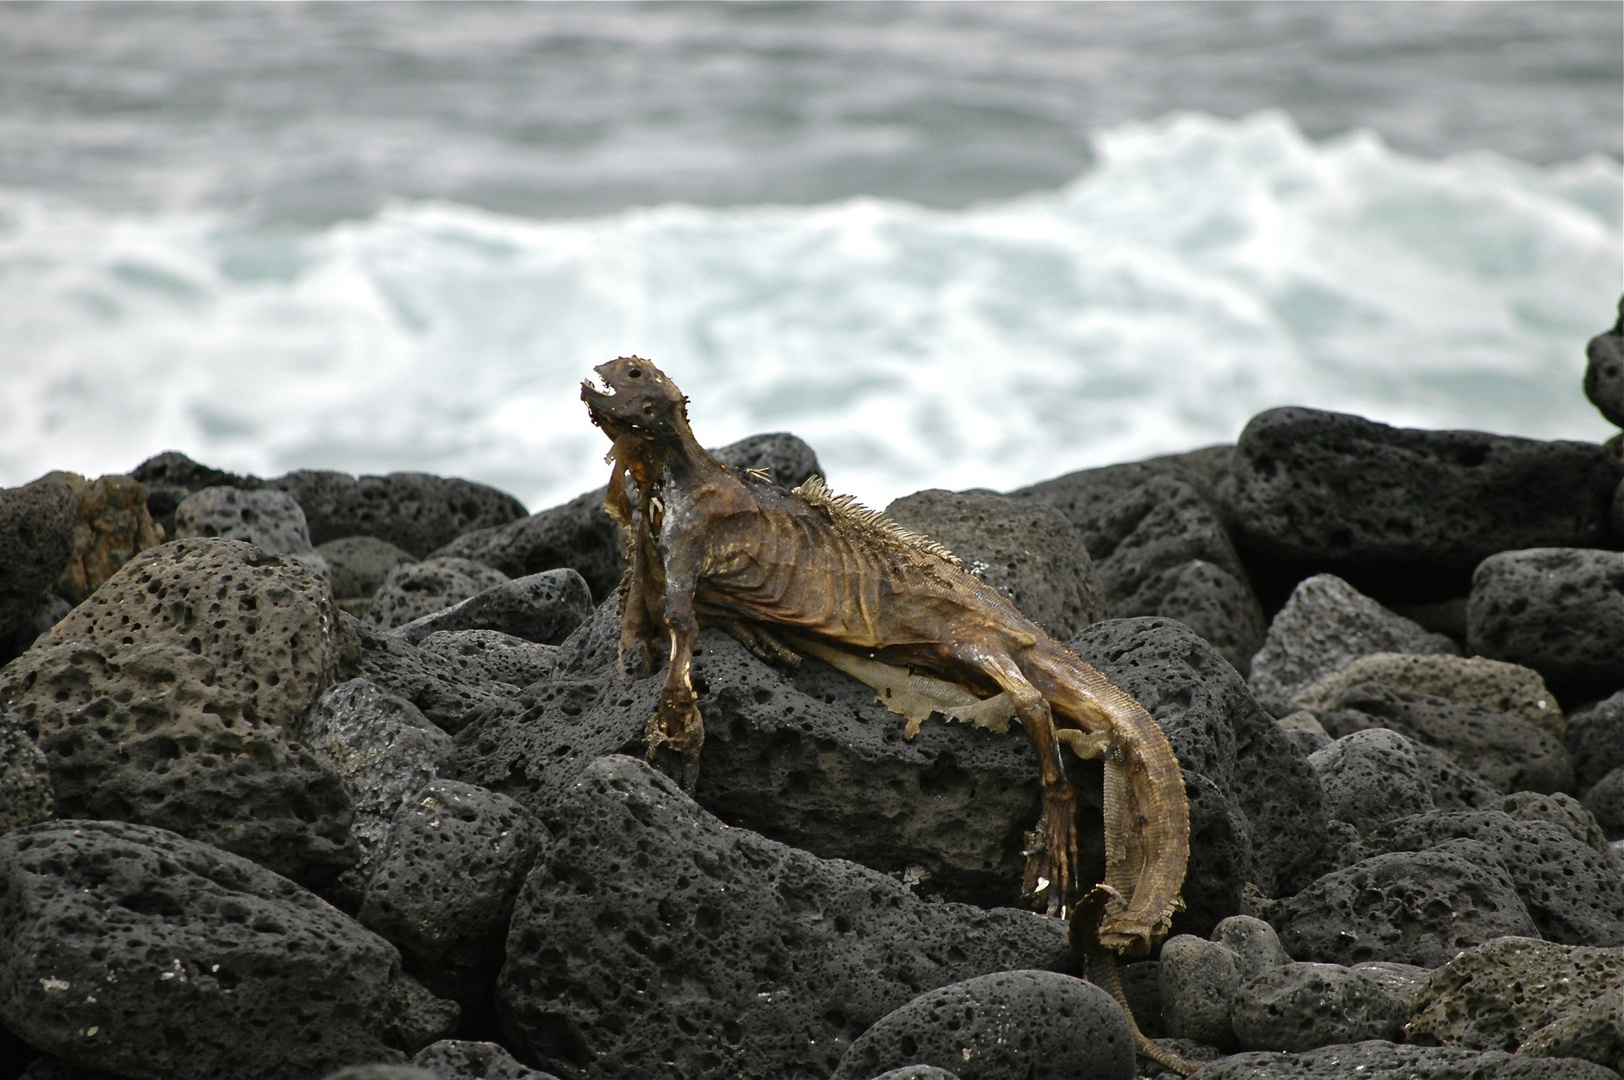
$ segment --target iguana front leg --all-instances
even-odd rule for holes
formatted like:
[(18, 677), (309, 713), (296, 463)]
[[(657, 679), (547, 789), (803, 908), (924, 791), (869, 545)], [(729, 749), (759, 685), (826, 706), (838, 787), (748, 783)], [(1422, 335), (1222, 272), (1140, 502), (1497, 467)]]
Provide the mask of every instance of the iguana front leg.
[(667, 563), (666, 570), (665, 620), (670, 636), (670, 659), (658, 709), (645, 726), (645, 742), (649, 760), (671, 776), (686, 790), (692, 791), (698, 776), (700, 751), (704, 740), (704, 727), (692, 681), (692, 663), (699, 627), (693, 598), (698, 569), (680, 557)]

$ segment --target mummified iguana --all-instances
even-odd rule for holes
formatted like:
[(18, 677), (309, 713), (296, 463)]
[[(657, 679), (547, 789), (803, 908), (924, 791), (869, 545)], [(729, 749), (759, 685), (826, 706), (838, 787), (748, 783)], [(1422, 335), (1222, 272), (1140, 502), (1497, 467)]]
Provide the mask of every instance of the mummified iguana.
[(881, 701), (909, 718), (909, 737), (931, 712), (1003, 730), (1016, 717), (1039, 759), (1044, 809), (1028, 846), (1027, 883), (1056, 912), (1077, 896), (1076, 800), (1062, 768), (1061, 746), (1104, 759), (1106, 880), (1086, 907), (1103, 913), (1082, 934), (1092, 949), (1141, 956), (1170, 929), (1188, 860), (1189, 822), (1181, 769), (1165, 736), (1142, 706), (1022, 615), (1006, 598), (961, 568), (949, 552), (843, 497), (831, 495), (816, 477), (789, 493), (758, 473), (734, 471), (703, 450), (688, 427), (685, 396), (652, 363), (627, 356), (595, 368), (608, 393), (584, 381), (581, 392), (593, 420), (613, 441), (606, 510), (629, 532), (629, 564), (621, 595), (621, 654), (652, 669), (654, 640), (669, 635), (670, 659), (659, 706), (645, 729), (649, 756), (691, 787), (704, 734), (691, 677), (694, 646), (702, 621), (721, 625), (759, 653), (793, 662), (796, 649), (816, 656), (881, 691)]

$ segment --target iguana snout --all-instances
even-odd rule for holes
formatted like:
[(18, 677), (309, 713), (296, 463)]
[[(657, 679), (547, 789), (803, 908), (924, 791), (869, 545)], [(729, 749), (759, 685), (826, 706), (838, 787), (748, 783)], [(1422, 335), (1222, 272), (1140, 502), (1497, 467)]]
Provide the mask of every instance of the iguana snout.
[(589, 379), (582, 383), (582, 399), (588, 405), (592, 420), (614, 438), (634, 432), (652, 437), (672, 430), (679, 422), (686, 427), (686, 399), (675, 385), (651, 363), (636, 356), (618, 358), (594, 368), (608, 393), (598, 390)]

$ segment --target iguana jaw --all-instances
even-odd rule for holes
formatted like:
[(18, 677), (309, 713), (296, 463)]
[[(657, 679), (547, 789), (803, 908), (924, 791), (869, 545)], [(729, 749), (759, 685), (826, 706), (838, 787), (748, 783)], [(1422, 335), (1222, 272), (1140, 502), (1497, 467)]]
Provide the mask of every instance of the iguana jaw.
[(686, 399), (672, 382), (648, 361), (634, 356), (620, 358), (594, 368), (608, 393), (598, 390), (589, 379), (582, 382), (581, 397), (588, 406), (592, 421), (615, 440), (629, 433), (649, 438), (670, 437), (687, 430)]

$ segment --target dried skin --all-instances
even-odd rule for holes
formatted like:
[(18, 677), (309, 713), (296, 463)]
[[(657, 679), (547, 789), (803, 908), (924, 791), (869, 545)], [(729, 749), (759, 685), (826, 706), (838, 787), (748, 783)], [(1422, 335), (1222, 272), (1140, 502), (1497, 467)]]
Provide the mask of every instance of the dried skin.
[(997, 592), (961, 569), (950, 553), (811, 481), (792, 493), (718, 463), (693, 439), (682, 393), (649, 362), (630, 356), (596, 368), (609, 392), (582, 385), (592, 418), (613, 440), (607, 510), (629, 533), (629, 564), (622, 594), (622, 656), (630, 666), (652, 667), (655, 647), (669, 643), (670, 659), (660, 704), (646, 731), (649, 754), (691, 784), (704, 734), (691, 677), (693, 648), (702, 621), (723, 625), (758, 652), (783, 660), (797, 650), (819, 656), (881, 691), (881, 701), (908, 718), (910, 736), (931, 712), (1001, 730), (1016, 717), (1038, 756), (1044, 801), (1028, 865), (1029, 887), (1045, 896), (1052, 911), (1076, 895), (1076, 799), (1062, 772), (1061, 747), (1104, 759), (1107, 873), (1094, 941), (1098, 949), (1140, 955), (1167, 932), (1179, 899), (1188, 856), (1188, 810), (1180, 767), (1164, 735), (1142, 706), (1053, 639)]

